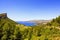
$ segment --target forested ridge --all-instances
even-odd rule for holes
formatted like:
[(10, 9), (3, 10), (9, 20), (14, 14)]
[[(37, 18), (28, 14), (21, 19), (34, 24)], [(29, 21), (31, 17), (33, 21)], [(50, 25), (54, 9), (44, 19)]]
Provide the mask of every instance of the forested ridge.
[(41, 24), (33, 26), (27, 26), (20, 24), (19, 24), (14, 21), (10, 19), (4, 14), (0, 15), (0, 40), (60, 40), (60, 16), (56, 17), (57, 18), (52, 19), (52, 21), (46, 24)]

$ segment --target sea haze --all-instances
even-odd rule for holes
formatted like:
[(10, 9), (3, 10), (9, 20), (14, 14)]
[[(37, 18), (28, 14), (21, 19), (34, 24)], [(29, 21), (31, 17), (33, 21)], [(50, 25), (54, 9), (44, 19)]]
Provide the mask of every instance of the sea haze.
[(17, 23), (22, 24), (26, 26), (33, 26), (37, 24), (35, 22), (23, 21), (17, 21)]

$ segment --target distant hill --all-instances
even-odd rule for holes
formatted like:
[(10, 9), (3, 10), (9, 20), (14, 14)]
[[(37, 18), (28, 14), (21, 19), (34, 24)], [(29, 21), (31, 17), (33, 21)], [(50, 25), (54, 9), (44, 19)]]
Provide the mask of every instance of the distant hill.
[(51, 21), (52, 20), (31, 20), (28, 22), (33, 22), (38, 23), (42, 24), (40, 23), (45, 24)]
[(28, 21), (18, 21), (17, 23), (26, 25), (27, 26), (34, 26), (38, 24), (45, 24), (51, 21), (52, 20), (32, 20)]

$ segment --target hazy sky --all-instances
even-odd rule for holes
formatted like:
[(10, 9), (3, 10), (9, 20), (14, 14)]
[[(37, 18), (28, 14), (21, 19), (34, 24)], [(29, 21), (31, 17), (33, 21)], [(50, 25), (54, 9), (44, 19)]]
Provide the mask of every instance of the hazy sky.
[(48, 20), (56, 17), (60, 15), (60, 0), (0, 0), (0, 13), (5, 13), (6, 12), (9, 18), (10, 18), (16, 21), (20, 21), (33, 20), (40, 20), (38, 19), (42, 20), (45, 19), (46, 20), (47, 19)]

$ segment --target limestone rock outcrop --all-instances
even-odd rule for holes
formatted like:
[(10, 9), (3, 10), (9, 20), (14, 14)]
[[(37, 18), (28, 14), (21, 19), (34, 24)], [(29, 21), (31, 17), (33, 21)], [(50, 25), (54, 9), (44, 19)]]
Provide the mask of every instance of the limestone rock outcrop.
[(0, 15), (0, 19), (3, 18), (7, 18), (7, 13), (1, 13)]

